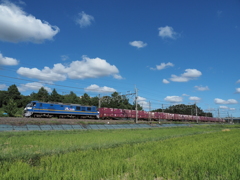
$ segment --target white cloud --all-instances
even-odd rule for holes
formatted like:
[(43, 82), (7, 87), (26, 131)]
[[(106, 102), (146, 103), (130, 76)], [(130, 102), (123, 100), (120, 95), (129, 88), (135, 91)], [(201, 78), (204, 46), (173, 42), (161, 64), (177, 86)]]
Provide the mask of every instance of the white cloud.
[(220, 109), (224, 109), (232, 111), (235, 111), (237, 109), (235, 108), (230, 108), (226, 106), (219, 106)]
[(13, 42), (28, 41), (36, 43), (39, 43), (47, 39), (49, 40), (53, 38), (59, 31), (59, 28), (55, 26), (51, 26), (50, 24), (46, 22), (42, 22), (40, 19), (36, 19), (33, 15), (29, 15), (25, 12), (19, 7), (14, 4), (7, 1), (4, 1), (5, 3), (0, 4), (0, 40), (5, 41)]
[(173, 28), (169, 26), (164, 26), (166, 27), (162, 27), (158, 28), (159, 32), (159, 36), (163, 38), (168, 38), (175, 39), (177, 34), (173, 29)]
[(240, 78), (239, 80), (235, 83), (240, 83)]
[(190, 95), (184, 94), (181, 95), (184, 96), (188, 96)]
[(168, 97), (164, 98), (164, 100), (172, 103), (179, 103), (183, 101), (183, 98), (179, 96), (166, 96)]
[(148, 45), (146, 44), (148, 43), (144, 43), (141, 41), (133, 41), (128, 43), (130, 44), (130, 45), (138, 48), (142, 48)]
[(83, 90), (86, 90), (84, 91), (91, 92), (106, 93), (112, 93), (118, 91), (116, 89), (105, 86), (101, 87), (97, 86), (99, 85), (93, 84), (91, 85)]
[(181, 74), (181, 76), (171, 75), (171, 76), (170, 80), (176, 82), (188, 82), (190, 80), (196, 79), (196, 78), (201, 76), (202, 74), (201, 72), (196, 69), (187, 69), (186, 68), (185, 73)]
[(228, 107), (226, 106), (219, 106), (220, 109), (228, 109)]
[(0, 90), (3, 90), (7, 88), (8, 86), (4, 84), (0, 84)]
[(143, 109), (145, 109), (149, 108), (149, 102), (146, 101), (146, 98), (139, 96), (137, 98), (137, 102), (141, 107), (142, 105)]
[(174, 64), (169, 62), (167, 63), (161, 63), (161, 64), (156, 66), (158, 70), (161, 70), (167, 68), (165, 67), (170, 67), (174, 66)]
[(30, 90), (38, 91), (41, 87), (45, 87), (43, 88), (45, 89), (49, 92), (53, 91), (51, 89), (51, 88), (44, 86), (42, 83), (38, 82), (31, 82), (33, 83), (21, 84), (18, 88), (18, 89), (21, 93), (22, 92)]
[(112, 76), (116, 79), (123, 79), (123, 77), (121, 75), (115, 74)]
[(29, 78), (33, 78), (45, 81), (62, 81), (66, 80), (67, 77), (71, 79), (80, 79), (93, 78), (97, 78), (111, 75), (116, 79), (122, 79), (122, 78), (119, 74), (118, 75), (119, 71), (116, 66), (112, 65), (110, 65), (107, 61), (103, 59), (97, 58), (92, 59), (85, 56), (83, 56), (83, 60), (81, 61), (74, 61), (67, 66), (65, 66), (60, 63), (56, 64), (55, 63), (53, 68), (45, 67), (41, 70), (40, 70), (36, 68), (29, 69), (31, 68), (22, 67), (17, 70), (17, 73), (21, 75)]
[(25, 77), (32, 78), (45, 81), (62, 81), (66, 80), (67, 76), (64, 74), (65, 68), (62, 64), (54, 64), (53, 70), (48, 67), (44, 67), (44, 69), (40, 70), (36, 68), (32, 68), (32, 69), (24, 67), (20, 67), (17, 71), (18, 74), (23, 76)]
[(110, 65), (106, 60), (98, 58), (91, 59), (85, 56), (83, 56), (83, 60), (81, 61), (74, 61), (70, 64), (68, 68), (66, 68), (66, 69), (68, 73), (68, 77), (72, 79), (77, 79), (96, 78), (101, 77), (108, 76), (112, 75), (114, 78), (120, 79), (120, 75), (118, 75), (119, 71), (115, 65)]
[(13, 58), (7, 57), (3, 57), (3, 56), (0, 52), (0, 65), (6, 65), (11, 66), (16, 65), (20, 62), (19, 61)]
[(79, 24), (81, 28), (86, 27), (91, 25), (92, 21), (94, 21), (94, 17), (85, 13), (83, 10), (80, 14), (79, 12), (79, 17), (76, 21), (78, 25)]
[(164, 78), (162, 82), (165, 84), (171, 83), (167, 80), (165, 79)]
[(208, 86), (205, 87), (201, 86), (194, 86), (194, 88), (195, 88), (199, 91), (205, 91), (209, 90)]
[(194, 96), (190, 97), (189, 96), (189, 100), (196, 101), (200, 101), (201, 99), (201, 98)]
[(240, 93), (240, 88), (236, 88), (236, 93)]
[(233, 99), (224, 100), (217, 98), (215, 98), (214, 101), (216, 104), (236, 104), (239, 102), (237, 100)]

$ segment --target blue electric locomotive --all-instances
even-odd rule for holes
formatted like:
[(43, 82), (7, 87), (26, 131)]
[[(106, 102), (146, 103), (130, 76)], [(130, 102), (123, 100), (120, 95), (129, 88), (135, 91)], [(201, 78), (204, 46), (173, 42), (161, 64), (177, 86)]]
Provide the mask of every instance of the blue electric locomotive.
[(98, 112), (96, 107), (94, 106), (85, 106), (77, 104), (72, 104), (56, 103), (46, 102), (32, 101), (25, 107), (23, 115), (25, 117), (46, 117), (71, 118), (97, 118), (98, 120), (99, 116), (99, 112)]

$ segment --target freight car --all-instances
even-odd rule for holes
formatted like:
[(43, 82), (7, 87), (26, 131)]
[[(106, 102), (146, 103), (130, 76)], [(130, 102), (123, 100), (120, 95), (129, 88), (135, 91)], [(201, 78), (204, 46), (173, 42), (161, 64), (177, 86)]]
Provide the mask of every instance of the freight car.
[[(202, 116), (196, 116), (190, 115), (176, 114), (170, 113), (156, 112), (138, 111), (137, 114), (139, 120), (145, 120), (149, 121), (153, 120), (156, 121), (163, 120), (180, 121), (199, 122), (225, 122), (225, 120), (221, 118), (208, 117)], [(102, 119), (135, 119), (136, 117), (136, 111), (134, 110), (123, 109), (109, 108), (99, 108), (100, 115), (98, 116)]]
[(96, 118), (94, 119), (99, 118), (99, 112), (98, 112), (96, 107), (94, 106), (83, 106), (78, 104), (74, 104), (54, 103), (48, 102), (30, 101), (32, 102), (28, 103), (24, 110), (23, 115), (25, 117), (49, 117), (68, 118), (91, 118), (89, 119)]

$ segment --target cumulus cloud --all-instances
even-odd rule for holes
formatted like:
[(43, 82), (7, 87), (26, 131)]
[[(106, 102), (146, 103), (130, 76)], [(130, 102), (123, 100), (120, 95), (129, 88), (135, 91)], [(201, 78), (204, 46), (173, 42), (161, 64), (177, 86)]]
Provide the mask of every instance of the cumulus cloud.
[(65, 67), (61, 64), (54, 64), (54, 66), (51, 70), (49, 67), (44, 67), (44, 69), (40, 70), (36, 68), (32, 68), (32, 69), (24, 67), (20, 67), (17, 71), (18, 74), (23, 76), (25, 77), (32, 78), (45, 81), (62, 81), (66, 80), (67, 76), (65, 75), (63, 71), (65, 71)]
[(195, 79), (201, 76), (202, 74), (199, 70), (195, 69), (187, 69), (186, 68), (185, 73), (181, 74), (180, 76), (172, 75), (171, 76), (170, 80), (174, 82), (189, 82), (187, 81)]
[(158, 28), (159, 32), (159, 36), (163, 38), (164, 40), (164, 38), (168, 38), (175, 39), (177, 34), (173, 29), (173, 28), (169, 26), (164, 26), (166, 27), (162, 27)]
[(116, 92), (116, 89), (105, 86), (101, 87), (97, 86), (99, 85), (93, 84), (84, 89), (85, 91), (90, 92), (106, 93), (111, 93)]
[(167, 63), (161, 63), (160, 65), (156, 65), (156, 68), (150, 68), (150, 69), (154, 70), (158, 69), (156, 70), (161, 70), (166, 68), (169, 67), (173, 67), (174, 65), (175, 64), (169, 62)]
[(164, 98), (164, 100), (172, 103), (179, 103), (183, 101), (183, 98), (179, 96), (166, 96), (168, 97)]
[(236, 88), (236, 93), (240, 93), (240, 88)]
[(41, 87), (45, 87), (43, 88), (45, 89), (49, 92), (53, 91), (51, 89), (51, 88), (44, 86), (42, 83), (38, 82), (31, 82), (33, 83), (21, 84), (22, 85), (18, 86), (18, 90), (21, 92), (22, 92), (30, 90), (38, 91)]
[(165, 84), (171, 83), (167, 80), (165, 79), (164, 78), (162, 82)]
[(7, 88), (8, 86), (4, 84), (0, 84), (0, 90), (3, 90)]
[(48, 67), (44, 67), (44, 69), (40, 70), (36, 68), (32, 68), (32, 69), (24, 67), (18, 68), (17, 73), (21, 75), (29, 78), (33, 78), (45, 81), (62, 81), (66, 80), (67, 77), (71, 79), (80, 79), (93, 78), (97, 78), (107, 76), (111, 76), (111, 75), (116, 79), (121, 79), (123, 78), (119, 75), (119, 71), (116, 66), (112, 65), (109, 64), (106, 60), (98, 58), (93, 58), (93, 59), (86, 57), (88, 56), (83, 56), (83, 60), (79, 61), (74, 61), (68, 65), (64, 65), (60, 63), (54, 65), (52, 69)]
[(239, 102), (237, 100), (233, 99), (224, 100), (217, 98), (215, 98), (214, 101), (216, 104), (236, 104)]
[(83, 10), (80, 14), (79, 12), (79, 18), (76, 19), (76, 23), (80, 25), (81, 28), (86, 27), (91, 25), (92, 21), (94, 21), (94, 17), (85, 13)]
[(161, 63), (161, 64), (156, 66), (158, 70), (161, 70), (167, 68), (165, 67), (170, 67), (174, 66), (174, 64), (169, 62), (167, 63)]
[(189, 96), (189, 100), (194, 101), (200, 101), (201, 99), (201, 98), (194, 96), (190, 97)]
[(7, 1), (4, 1), (4, 3), (0, 4), (0, 40), (5, 41), (13, 42), (28, 41), (36, 43), (38, 43), (42, 42), (47, 39), (50, 40), (59, 32), (59, 28), (56, 26), (51, 26), (48, 22), (37, 19), (33, 16), (29, 15), (25, 12), (19, 7), (14, 4)]
[(9, 66), (18, 65), (19, 61), (13, 58), (7, 57), (3, 57), (3, 56), (0, 52), (0, 65), (5, 65)]
[(148, 45), (146, 44), (148, 43), (144, 43), (141, 41), (133, 41), (128, 43), (130, 44), (130, 45), (138, 48), (142, 48)]
[(144, 109), (149, 108), (149, 102), (147, 102), (146, 98), (139, 96), (137, 98), (137, 103), (144, 108)]
[(106, 60), (98, 58), (98, 57), (93, 59), (83, 56), (83, 60), (81, 61), (74, 61), (70, 64), (68, 68), (66, 68), (66, 69), (68, 73), (68, 77), (72, 79), (78, 79), (95, 78), (113, 75), (115, 78), (120, 79), (121, 77), (122, 76), (118, 75), (119, 71), (115, 65), (110, 65)]
[(239, 80), (235, 83), (240, 83), (240, 78)]
[(209, 90), (208, 86), (205, 87), (201, 86), (194, 86), (195, 89), (199, 91), (205, 91)]

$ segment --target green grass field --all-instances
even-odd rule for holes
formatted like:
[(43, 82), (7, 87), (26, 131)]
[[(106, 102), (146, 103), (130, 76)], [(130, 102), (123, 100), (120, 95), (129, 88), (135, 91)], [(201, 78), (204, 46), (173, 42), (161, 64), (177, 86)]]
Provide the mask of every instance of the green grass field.
[(172, 179), (210, 179), (240, 179), (240, 148), (239, 144), (240, 138), (240, 126), (227, 126), (223, 125), (213, 126), (202, 126), (195, 127), (168, 128), (148, 129), (120, 130), (63, 131), (31, 132), (0, 132), (0, 157), (1, 161), (0, 173), (1, 179), (81, 179), (85, 180), (92, 179), (147, 179), (155, 180)]

